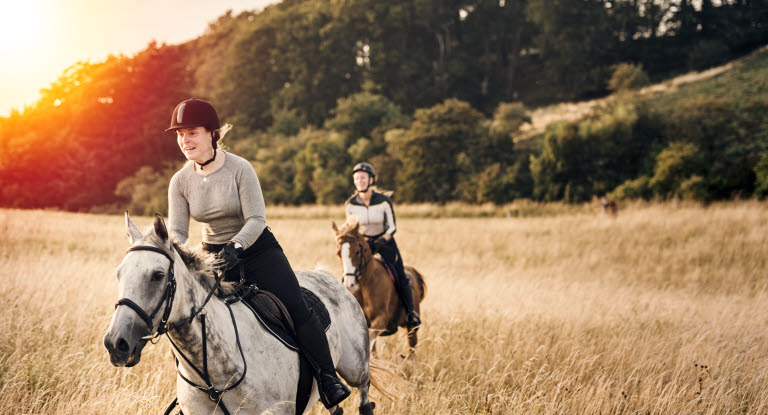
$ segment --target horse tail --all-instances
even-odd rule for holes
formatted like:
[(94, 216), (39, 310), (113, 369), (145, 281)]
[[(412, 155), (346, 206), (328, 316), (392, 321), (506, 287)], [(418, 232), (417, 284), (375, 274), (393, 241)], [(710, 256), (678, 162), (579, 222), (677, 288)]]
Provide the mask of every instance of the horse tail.
[[(393, 401), (398, 400), (403, 398), (402, 394), (399, 389), (407, 385), (405, 381), (392, 371), (386, 368), (380, 363), (378, 359), (371, 358), (369, 362), (370, 380), (371, 385), (386, 398)], [(377, 379), (383, 376), (387, 378), (388, 382), (386, 382), (388, 386), (392, 386), (398, 383), (398, 390), (394, 391), (390, 388), (383, 385)], [(391, 379), (395, 382), (390, 382)]]
[(426, 297), (427, 289), (426, 283), (425, 283), (423, 275), (419, 272), (413, 267), (409, 266), (408, 268), (412, 271), (414, 278), (415, 276), (416, 284), (417, 283), (421, 293), (421, 300), (422, 300)]

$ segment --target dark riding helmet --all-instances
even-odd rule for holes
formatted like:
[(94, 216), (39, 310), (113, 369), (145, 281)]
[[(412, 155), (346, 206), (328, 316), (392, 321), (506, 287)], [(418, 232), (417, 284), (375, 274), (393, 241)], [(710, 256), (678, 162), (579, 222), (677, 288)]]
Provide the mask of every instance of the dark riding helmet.
[(366, 162), (360, 162), (355, 165), (353, 169), (353, 174), (359, 171), (364, 171), (368, 173), (375, 181), (376, 173), (374, 167), (370, 164)]
[(170, 127), (165, 130), (168, 131), (184, 128), (192, 128), (200, 126), (204, 127), (209, 131), (213, 131), (217, 130), (221, 127), (219, 119), (215, 109), (209, 102), (199, 99), (193, 98), (184, 101), (177, 105), (173, 112)]

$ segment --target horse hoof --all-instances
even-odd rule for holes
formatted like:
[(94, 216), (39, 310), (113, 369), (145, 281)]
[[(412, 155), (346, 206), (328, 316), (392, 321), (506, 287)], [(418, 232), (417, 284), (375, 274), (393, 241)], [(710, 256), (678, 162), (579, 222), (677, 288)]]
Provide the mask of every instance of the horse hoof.
[(359, 408), (359, 414), (362, 415), (373, 415), (373, 410), (375, 407), (375, 402), (370, 402), (367, 404), (361, 405)]
[(330, 414), (332, 415), (343, 415), (343, 410), (342, 408), (337, 406), (335, 410)]

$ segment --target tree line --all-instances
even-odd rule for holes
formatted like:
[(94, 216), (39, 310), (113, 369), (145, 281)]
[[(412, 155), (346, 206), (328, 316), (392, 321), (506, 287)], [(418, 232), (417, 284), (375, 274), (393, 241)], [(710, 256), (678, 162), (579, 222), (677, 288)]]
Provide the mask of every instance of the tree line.
[[(380, 186), (395, 190), (397, 200), (441, 202), (452, 200), (504, 203), (515, 198), (578, 201), (609, 192), (634, 197), (685, 195), (708, 199), (761, 193), (764, 135), (760, 137), (762, 101), (740, 102), (736, 111), (725, 98), (683, 103), (685, 110), (659, 112), (648, 102), (628, 102), (592, 115), (591, 119), (554, 126), (531, 143), (517, 144), (519, 126), (527, 120), (526, 108), (553, 102), (601, 96), (629, 81), (629, 88), (674, 74), (720, 63), (768, 43), (768, 0), (711, 1), (667, 0), (499, 0), (451, 1), (285, 0), (264, 10), (219, 16), (203, 36), (180, 45), (151, 44), (135, 56), (113, 56), (100, 63), (78, 62), (42, 91), (39, 102), (0, 120), (0, 205), (29, 208), (54, 207), (72, 210), (108, 209), (127, 204), (161, 210), (169, 174), (183, 161), (172, 136), (162, 134), (175, 104), (193, 95), (213, 101), (224, 121), (236, 125), (226, 144), (255, 163), (269, 203), (340, 203), (350, 190), (349, 175), (353, 162), (368, 159), (382, 171)], [(733, 115), (738, 121), (703, 127), (697, 124), (714, 114), (719, 121)]]

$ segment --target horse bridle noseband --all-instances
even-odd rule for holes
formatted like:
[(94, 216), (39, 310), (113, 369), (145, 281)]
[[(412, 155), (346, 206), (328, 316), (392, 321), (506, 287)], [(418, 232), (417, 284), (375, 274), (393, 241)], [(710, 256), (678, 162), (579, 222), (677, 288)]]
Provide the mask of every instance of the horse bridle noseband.
[[(137, 251), (149, 251), (158, 253), (166, 257), (170, 261), (168, 274), (168, 281), (164, 293), (156, 307), (149, 316), (139, 305), (127, 298), (121, 298), (115, 303), (115, 308), (121, 305), (127, 306), (136, 312), (147, 324), (148, 335), (141, 337), (140, 342), (144, 344), (148, 341), (154, 342), (155, 339), (164, 334), (179, 354), (206, 384), (206, 388), (194, 383), (179, 372), (178, 367), (179, 362), (176, 358), (176, 370), (180, 377), (190, 385), (208, 394), (209, 398), (218, 404), (224, 414), (229, 415), (230, 413), (221, 399), (224, 393), (237, 387), (244, 379), (247, 372), (247, 365), (240, 341), (236, 323), (230, 304), (241, 300), (242, 296), (225, 302), (233, 322), (237, 345), (243, 360), (243, 373), (237, 382), (220, 390), (215, 388), (210, 381), (207, 360), (207, 340), (204, 308), (214, 294), (220, 287), (224, 274), (219, 275), (214, 271), (215, 282), (202, 305), (195, 309), (190, 316), (169, 324), (168, 321), (172, 308), (176, 290), (176, 281), (174, 273), (174, 261), (171, 255), (164, 250), (153, 246), (140, 245), (129, 248), (126, 253)], [(198, 314), (200, 315), (202, 330), (203, 366), (202, 371), (193, 364), (176, 345), (168, 334), (176, 328), (191, 323)], [(166, 305), (161, 320), (156, 330), (154, 327), (153, 320), (164, 302)], [(169, 414), (178, 403), (177, 397), (166, 410), (165, 415)]]
[[(148, 334), (142, 337), (141, 341), (146, 342), (166, 333), (177, 326), (169, 327), (168, 320), (171, 311), (176, 289), (176, 282), (174, 274), (174, 261), (170, 254), (160, 248), (141, 245), (143, 246), (134, 246), (128, 249), (126, 253), (137, 251), (149, 251), (158, 253), (166, 257), (170, 262), (167, 274), (168, 278), (164, 293), (154, 310), (149, 315), (138, 305), (133, 301), (128, 298), (122, 298), (117, 301), (115, 305), (115, 309), (121, 305), (127, 306), (133, 310), (143, 319), (147, 326)], [(164, 302), (166, 305), (161, 320), (155, 331), (153, 320)]]

